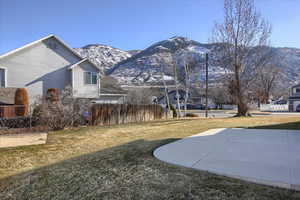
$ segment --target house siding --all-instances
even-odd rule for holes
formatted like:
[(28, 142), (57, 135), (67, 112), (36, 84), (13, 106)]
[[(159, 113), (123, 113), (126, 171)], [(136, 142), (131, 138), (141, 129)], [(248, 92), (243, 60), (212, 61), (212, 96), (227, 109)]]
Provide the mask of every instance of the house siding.
[(32, 104), (38, 95), (39, 96), (46, 94), (48, 88), (56, 88), (63, 90), (67, 85), (71, 85), (71, 74), (69, 69), (67, 68), (73, 63), (79, 62), (80, 58), (75, 55), (71, 52), (65, 47), (53, 38), (48, 38), (50, 39), (45, 40), (25, 49), (23, 49), (13, 54), (7, 56), (0, 59), (0, 66), (7, 68), (7, 87), (26, 87), (29, 93), (30, 101)]
[(71, 76), (75, 79), (71, 82), (73, 82), (73, 86), (74, 96), (76, 97), (95, 98), (99, 97), (99, 92), (100, 84), (98, 79), (96, 85), (85, 84), (84, 81), (84, 72), (94, 72), (99, 73), (99, 70), (86, 61), (73, 68), (73, 76)]

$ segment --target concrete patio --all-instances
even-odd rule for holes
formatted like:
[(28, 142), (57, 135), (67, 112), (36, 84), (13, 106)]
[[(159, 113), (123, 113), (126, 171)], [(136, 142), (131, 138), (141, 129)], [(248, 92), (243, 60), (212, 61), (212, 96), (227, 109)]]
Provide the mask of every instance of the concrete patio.
[(159, 159), (168, 163), (211, 172), (217, 174), (231, 177), (262, 184), (281, 187), (291, 189), (300, 190), (300, 131), (288, 130), (274, 130), (252, 129), (213, 129), (208, 131), (186, 138), (180, 140), (160, 147), (154, 151), (154, 156)]
[(4, 135), (0, 135), (0, 148), (14, 147), (23, 146), (34, 145), (45, 144), (47, 140), (47, 133), (25, 133), (27, 134), (22, 134)]

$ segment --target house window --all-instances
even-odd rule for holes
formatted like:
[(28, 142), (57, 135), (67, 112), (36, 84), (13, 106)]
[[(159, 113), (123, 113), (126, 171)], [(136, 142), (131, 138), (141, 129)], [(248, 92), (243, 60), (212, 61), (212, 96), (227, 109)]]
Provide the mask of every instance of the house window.
[(86, 84), (90, 84), (94, 85), (97, 84), (97, 73), (95, 72), (84, 72), (84, 83)]
[(300, 93), (300, 88), (296, 88), (296, 93)]

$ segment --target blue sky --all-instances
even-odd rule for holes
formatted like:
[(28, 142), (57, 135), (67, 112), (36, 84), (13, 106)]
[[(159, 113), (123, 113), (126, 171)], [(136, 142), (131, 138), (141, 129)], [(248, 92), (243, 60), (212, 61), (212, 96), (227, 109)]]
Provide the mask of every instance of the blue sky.
[[(214, 22), (222, 20), (223, 4), (223, 0), (0, 0), (0, 54), (16, 48), (50, 34), (55, 34), (72, 47), (79, 47), (89, 44), (99, 43), (113, 46), (124, 50), (139, 49), (143, 49), (155, 42), (169, 38), (176, 35), (183, 36), (202, 42), (207, 42), (210, 36)], [(300, 48), (300, 0), (256, 0), (256, 5), (263, 15), (273, 25), (273, 34), (271, 40), (272, 46), (289, 47), (295, 47)]]

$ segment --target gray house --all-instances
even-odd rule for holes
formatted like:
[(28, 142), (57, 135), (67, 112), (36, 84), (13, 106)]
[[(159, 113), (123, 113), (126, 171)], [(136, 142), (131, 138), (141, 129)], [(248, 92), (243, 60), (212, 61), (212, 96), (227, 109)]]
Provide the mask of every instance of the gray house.
[(290, 91), (289, 102), (289, 111), (293, 112), (297, 111), (296, 109), (300, 104), (300, 84), (293, 86)]
[(60, 39), (53, 35), (50, 35), (46, 37), (0, 56), (0, 87), (9, 88), (27, 88), (31, 104), (39, 96), (45, 95), (49, 88), (57, 88), (62, 91), (67, 86), (71, 86), (75, 97), (82, 98), (89, 98), (96, 99), (100, 97), (100, 69), (94, 64), (87, 59), (84, 59), (77, 54), (73, 49), (69, 47)]

